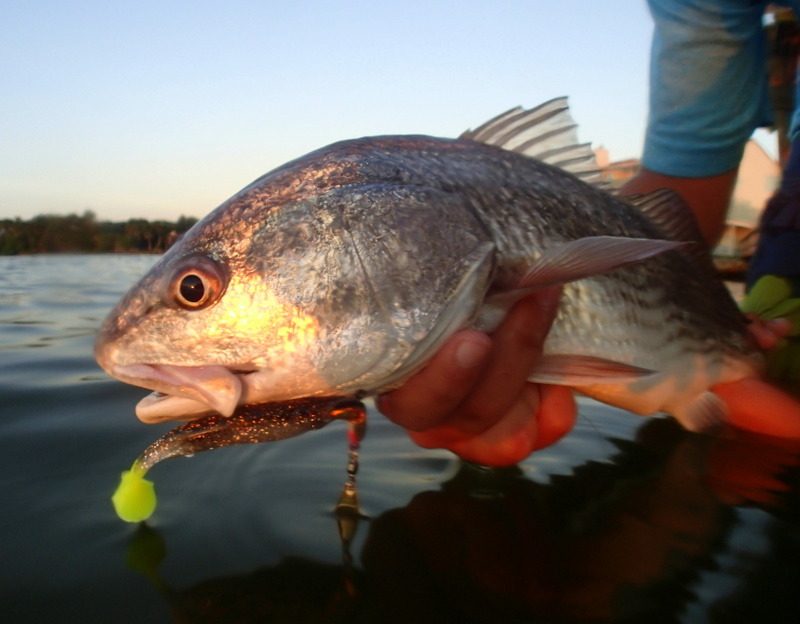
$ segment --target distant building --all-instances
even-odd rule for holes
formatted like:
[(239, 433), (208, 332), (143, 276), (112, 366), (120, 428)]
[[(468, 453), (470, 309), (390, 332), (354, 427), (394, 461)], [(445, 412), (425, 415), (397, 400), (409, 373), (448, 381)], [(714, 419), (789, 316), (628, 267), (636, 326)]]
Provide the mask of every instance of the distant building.
[(608, 150), (602, 146), (594, 150), (597, 163), (600, 169), (600, 176), (602, 181), (606, 183), (613, 189), (618, 188), (637, 173), (640, 167), (640, 161), (637, 159), (628, 159), (611, 163)]

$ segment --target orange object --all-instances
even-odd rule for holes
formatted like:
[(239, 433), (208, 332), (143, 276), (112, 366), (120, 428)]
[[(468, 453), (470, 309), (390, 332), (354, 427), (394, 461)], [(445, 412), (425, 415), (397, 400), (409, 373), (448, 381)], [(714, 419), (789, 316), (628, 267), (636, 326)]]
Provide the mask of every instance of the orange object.
[(737, 428), (777, 437), (800, 439), (800, 400), (795, 397), (764, 381), (753, 378), (745, 378), (734, 382), (716, 385), (711, 389), (728, 407), (730, 424)]

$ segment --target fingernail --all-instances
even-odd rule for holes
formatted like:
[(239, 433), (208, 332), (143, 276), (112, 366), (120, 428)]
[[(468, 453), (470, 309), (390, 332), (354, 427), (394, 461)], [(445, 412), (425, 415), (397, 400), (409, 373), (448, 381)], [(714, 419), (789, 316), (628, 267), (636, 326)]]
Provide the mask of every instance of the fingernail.
[(786, 318), (779, 318), (775, 319), (769, 319), (764, 322), (771, 327), (779, 330), (786, 329), (790, 329), (792, 324), (791, 320)]
[(768, 330), (773, 333), (775, 339), (779, 340), (790, 334), (794, 328), (791, 320), (786, 318), (779, 318), (765, 321), (765, 325)]
[(545, 288), (538, 292), (538, 302), (542, 311), (543, 316), (548, 317), (546, 316), (554, 317), (560, 304), (563, 287), (557, 286)]
[(483, 363), (490, 349), (490, 343), (487, 336), (485, 340), (464, 340), (457, 348), (455, 354), (455, 362), (460, 368), (467, 369), (471, 369)]

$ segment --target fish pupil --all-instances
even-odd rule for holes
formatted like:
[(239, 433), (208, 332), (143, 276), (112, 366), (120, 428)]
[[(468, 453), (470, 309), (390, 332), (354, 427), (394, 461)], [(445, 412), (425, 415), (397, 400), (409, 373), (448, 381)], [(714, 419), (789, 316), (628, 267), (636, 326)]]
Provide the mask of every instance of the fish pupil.
[(205, 287), (202, 279), (197, 275), (193, 274), (189, 274), (182, 279), (180, 285), (180, 293), (184, 300), (190, 303), (199, 303), (203, 298), (205, 294)]

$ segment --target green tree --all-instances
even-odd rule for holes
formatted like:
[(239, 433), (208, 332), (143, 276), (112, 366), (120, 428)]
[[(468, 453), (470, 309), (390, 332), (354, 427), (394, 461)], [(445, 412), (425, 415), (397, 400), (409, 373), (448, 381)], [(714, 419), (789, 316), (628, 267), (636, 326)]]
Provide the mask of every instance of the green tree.
[(98, 222), (95, 213), (87, 211), (81, 215), (71, 214), (65, 215), (43, 214), (26, 221), (17, 218), (0, 220), (0, 255), (9, 255), (29, 253), (94, 252), (135, 252), (162, 253), (198, 220), (183, 216), (176, 222), (161, 220), (151, 222), (144, 219), (131, 219), (126, 222)]

